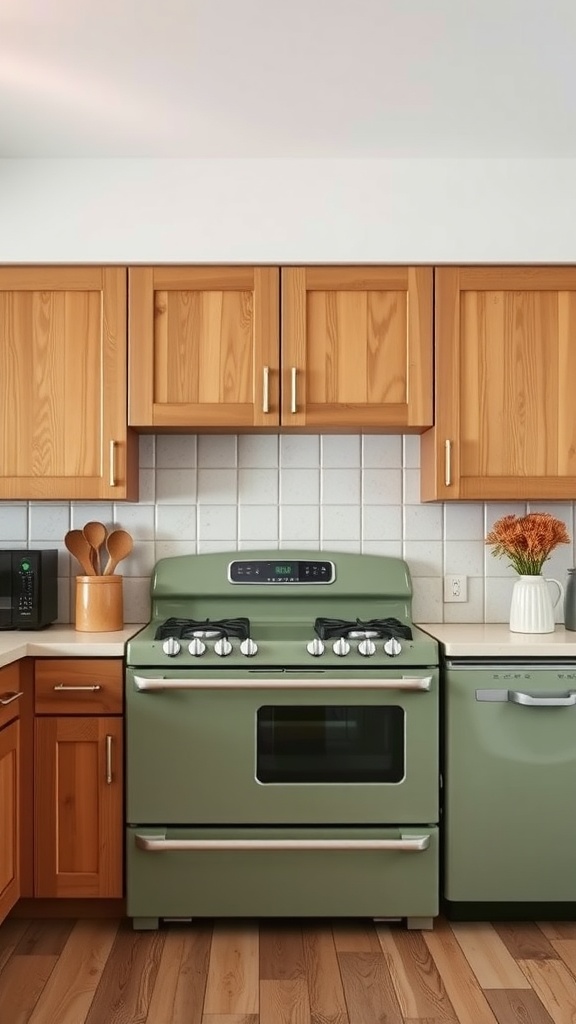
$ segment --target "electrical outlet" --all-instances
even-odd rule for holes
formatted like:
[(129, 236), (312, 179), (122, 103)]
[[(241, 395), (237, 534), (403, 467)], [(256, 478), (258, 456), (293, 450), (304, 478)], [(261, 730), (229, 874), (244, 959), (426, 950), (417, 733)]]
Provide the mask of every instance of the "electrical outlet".
[(453, 574), (444, 576), (444, 602), (467, 602), (467, 576), (459, 574)]

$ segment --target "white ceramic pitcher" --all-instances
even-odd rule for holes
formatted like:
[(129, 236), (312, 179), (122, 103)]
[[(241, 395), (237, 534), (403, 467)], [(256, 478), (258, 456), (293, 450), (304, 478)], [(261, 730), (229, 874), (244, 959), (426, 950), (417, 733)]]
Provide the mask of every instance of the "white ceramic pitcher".
[[(555, 627), (554, 618), (554, 610), (564, 596), (564, 589), (561, 583), (553, 578), (545, 578), (540, 575), (520, 575), (514, 584), (510, 610), (510, 631), (522, 633), (546, 633), (553, 632)], [(558, 593), (554, 601), (548, 584), (554, 584), (558, 589)]]

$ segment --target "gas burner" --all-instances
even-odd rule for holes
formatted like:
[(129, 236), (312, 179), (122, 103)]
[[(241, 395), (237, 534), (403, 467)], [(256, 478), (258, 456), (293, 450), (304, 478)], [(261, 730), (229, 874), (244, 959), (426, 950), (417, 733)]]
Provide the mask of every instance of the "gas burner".
[(352, 621), (324, 618), (316, 618), (314, 626), (315, 632), (323, 640), (337, 637), (356, 638), (360, 639), (373, 638), (385, 638), (398, 637), (406, 639), (412, 639), (412, 629), (395, 618), (375, 619), (364, 621), (357, 619)]
[(179, 639), (207, 638), (214, 639), (235, 637), (244, 640), (250, 636), (250, 619), (243, 617), (218, 620), (197, 620), (173, 617), (166, 620), (156, 629), (155, 640), (160, 640), (172, 637)]

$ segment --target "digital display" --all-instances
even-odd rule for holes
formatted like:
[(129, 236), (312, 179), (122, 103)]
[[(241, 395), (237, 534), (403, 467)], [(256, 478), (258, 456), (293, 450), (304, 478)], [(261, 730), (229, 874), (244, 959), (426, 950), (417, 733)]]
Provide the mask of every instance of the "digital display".
[(230, 583), (237, 584), (264, 585), (273, 584), (281, 586), (291, 585), (329, 584), (333, 583), (336, 577), (336, 568), (333, 562), (326, 560), (319, 560), (315, 559), (305, 560), (296, 559), (290, 562), (278, 562), (274, 559), (244, 559), (232, 561), (228, 567), (228, 579)]

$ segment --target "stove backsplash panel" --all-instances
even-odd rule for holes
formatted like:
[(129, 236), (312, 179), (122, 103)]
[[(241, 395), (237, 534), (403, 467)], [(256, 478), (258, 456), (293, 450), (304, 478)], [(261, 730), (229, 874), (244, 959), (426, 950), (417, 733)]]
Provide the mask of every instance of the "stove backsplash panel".
[[(70, 622), (77, 565), (62, 544), (66, 531), (96, 519), (128, 529), (134, 537), (134, 553), (119, 567), (124, 575), (125, 622), (146, 622), (150, 614), (149, 577), (157, 559), (170, 555), (260, 548), (325, 549), (402, 556), (410, 565), (414, 590), (413, 617), (416, 622), (507, 622), (515, 574), (504, 561), (495, 559), (483, 541), (493, 522), (503, 514), (548, 510), (566, 523), (570, 536), (574, 538), (574, 503), (421, 503), (419, 499), (420, 438), (413, 435), (143, 435), (140, 439), (140, 499), (138, 503), (0, 502), (0, 547), (59, 547), (59, 621)], [(443, 576), (448, 572), (468, 576), (468, 602), (443, 603)], [(574, 543), (558, 548), (545, 566), (546, 575), (565, 581), (567, 568), (575, 565)]]

